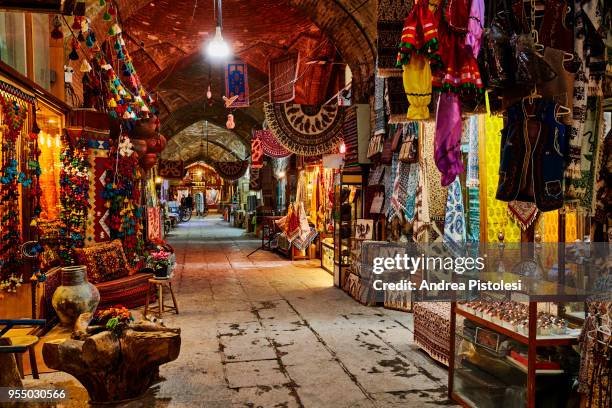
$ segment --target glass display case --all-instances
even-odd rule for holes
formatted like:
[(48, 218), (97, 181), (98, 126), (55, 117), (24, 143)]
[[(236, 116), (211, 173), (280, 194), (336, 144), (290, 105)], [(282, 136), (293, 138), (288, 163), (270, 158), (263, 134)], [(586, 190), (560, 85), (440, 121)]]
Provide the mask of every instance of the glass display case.
[(362, 181), (362, 177), (361, 173), (339, 173), (335, 175), (334, 184), (334, 190), (335, 194), (334, 201), (334, 285), (342, 287), (347, 276), (350, 265), (350, 260), (352, 240), (355, 233), (355, 223), (357, 219), (362, 217), (363, 212)]
[(333, 274), (334, 270), (334, 246), (332, 237), (328, 237), (321, 240), (321, 267), (329, 273)]
[(451, 356), (449, 368), (449, 391), (451, 399), (467, 407), (489, 408), (540, 407), (557, 407), (567, 400), (571, 384), (579, 368), (579, 356), (571, 346), (577, 343), (582, 328), (562, 317), (557, 303), (513, 300), (513, 296), (500, 297), (486, 299), (468, 302), (452, 302), (451, 307)]

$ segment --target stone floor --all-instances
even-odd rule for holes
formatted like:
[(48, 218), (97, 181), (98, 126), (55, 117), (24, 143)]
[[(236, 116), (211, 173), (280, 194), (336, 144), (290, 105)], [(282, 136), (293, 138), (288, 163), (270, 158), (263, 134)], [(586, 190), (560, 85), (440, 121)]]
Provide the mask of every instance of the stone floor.
[[(446, 396), (447, 370), (427, 357), (412, 344), (412, 314), (379, 308), (364, 307), (333, 286), (332, 277), (312, 261), (291, 262), (265, 250), (246, 256), (260, 244), (239, 229), (231, 228), (215, 214), (204, 219), (196, 218), (174, 230), (169, 240), (176, 249), (178, 265), (174, 279), (180, 310), (180, 315), (165, 315), (164, 324), (182, 329), (182, 345), (179, 359), (161, 367), (162, 381), (154, 386), (144, 398), (124, 405), (129, 407), (422, 407), (449, 405)], [(86, 406), (87, 393), (72, 377), (62, 373), (44, 374), (40, 381), (26, 380), (27, 386), (55, 385), (68, 388), (72, 401), (56, 406), (77, 407)], [(136, 310), (137, 317), (143, 312)]]

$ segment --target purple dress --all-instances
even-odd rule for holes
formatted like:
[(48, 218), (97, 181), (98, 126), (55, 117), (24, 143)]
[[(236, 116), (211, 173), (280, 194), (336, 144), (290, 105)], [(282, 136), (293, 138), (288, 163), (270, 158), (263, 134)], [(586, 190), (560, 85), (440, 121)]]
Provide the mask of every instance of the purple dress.
[(464, 166), (461, 157), (461, 140), (462, 128), (459, 96), (451, 92), (440, 94), (437, 110), (436, 121), (436, 129), (434, 149), (434, 157), (436, 165), (441, 173), (441, 182), (442, 186), (448, 186), (454, 181), (456, 177), (464, 171)]

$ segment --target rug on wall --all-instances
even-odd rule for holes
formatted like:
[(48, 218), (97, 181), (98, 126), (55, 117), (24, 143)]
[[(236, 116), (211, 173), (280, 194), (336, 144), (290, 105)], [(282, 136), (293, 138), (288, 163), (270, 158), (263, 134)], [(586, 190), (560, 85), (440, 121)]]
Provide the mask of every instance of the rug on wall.
[(297, 79), (299, 62), (299, 54), (295, 53), (291, 53), (271, 60), (269, 65), (270, 91), (270, 102), (277, 103), (286, 103), (294, 100), (295, 96), (295, 83)]
[(181, 160), (167, 160), (159, 159), (158, 166), (159, 176), (166, 179), (181, 179), (185, 176), (184, 167), (184, 162)]
[(286, 149), (283, 145), (280, 144), (274, 135), (271, 130), (255, 130), (253, 133), (253, 138), (258, 138), (261, 142), (261, 146), (265, 155), (272, 158), (284, 158), (290, 156), (292, 153)]
[(88, 196), (91, 207), (87, 213), (85, 246), (89, 246), (93, 244), (110, 240), (110, 229), (106, 222), (109, 216), (109, 209), (103, 196), (107, 182), (107, 173), (112, 166), (109, 156), (109, 150), (108, 133), (89, 132), (85, 135), (88, 137), (88, 157), (89, 167), (88, 171), (89, 185)]
[(258, 133), (254, 132), (252, 136), (251, 143), (251, 168), (259, 168), (263, 167), (264, 153), (262, 143)]
[(213, 163), (213, 166), (221, 178), (228, 181), (233, 181), (238, 179), (244, 175), (249, 165), (248, 160), (240, 160), (236, 161), (223, 162), (217, 161)]
[(147, 239), (150, 241), (158, 241), (162, 239), (161, 213), (159, 207), (146, 207), (147, 217)]
[(345, 116), (345, 109), (335, 105), (311, 106), (292, 104), (278, 104), (264, 103), (264, 110), (267, 122), (276, 139), (288, 150), (293, 153), (304, 156), (315, 156), (324, 154), (333, 150), (342, 141), (342, 132)]

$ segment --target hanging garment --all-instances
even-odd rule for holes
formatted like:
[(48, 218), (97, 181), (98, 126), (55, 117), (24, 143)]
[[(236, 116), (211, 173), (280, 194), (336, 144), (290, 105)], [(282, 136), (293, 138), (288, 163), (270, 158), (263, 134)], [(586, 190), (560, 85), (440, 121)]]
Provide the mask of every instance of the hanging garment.
[[(557, 75), (553, 80), (543, 83), (538, 89), (539, 93), (546, 99), (552, 99), (559, 104), (564, 106), (572, 110), (573, 100), (574, 74), (565, 69), (564, 65), (565, 51), (547, 47), (544, 51), (544, 59), (551, 67)], [(571, 124), (571, 115), (565, 115), (559, 119), (566, 124)]]
[[(476, 58), (479, 50), (474, 57), (473, 48), (466, 46), (466, 33), (468, 33), (468, 26), (472, 11), (477, 19), (484, 11), (484, 5), (474, 4), (473, 10), (468, 8), (468, 0), (455, 0), (446, 2), (443, 12), (443, 16), (440, 20), (438, 31), (441, 59), (443, 67), (434, 74), (433, 87), (437, 89), (450, 91), (458, 93), (467, 89), (481, 89), (483, 86)], [(478, 29), (473, 34), (478, 35)]]
[(568, 2), (564, 0), (545, 0), (545, 10), (538, 34), (539, 41), (546, 49), (551, 48), (561, 50), (570, 53), (574, 52), (573, 43), (573, 32), (571, 28), (567, 28), (570, 18), (567, 18), (568, 12)]
[(461, 133), (462, 131), (460, 107), (458, 95), (451, 93), (442, 93), (439, 99), (436, 120), (435, 145), (435, 162), (442, 175), (441, 180), (442, 186), (448, 186), (454, 181), (456, 177), (464, 171), (463, 161), (461, 155)]
[(403, 66), (403, 80), (404, 88), (409, 104), (408, 110), (406, 118), (409, 120), (422, 120), (429, 119), (429, 111), (428, 106), (431, 101), (432, 89), (432, 77), (430, 65), (423, 55), (413, 55), (408, 64)]
[(448, 197), (447, 201), (444, 228), (444, 236), (443, 241), (447, 243), (458, 244), (464, 243), (466, 240), (466, 235), (465, 214), (460, 182), (457, 176), (454, 181), (450, 184), (448, 191)]
[(397, 62), (398, 66), (407, 65), (412, 58), (417, 55), (424, 55), (434, 65), (434, 69), (440, 65), (440, 54), (438, 48), (439, 44), (438, 39), (438, 24), (439, 18), (435, 15), (442, 0), (433, 0), (431, 1), (419, 1), (412, 9), (405, 20), (400, 41)]
[(422, 243), (429, 242), (429, 228), (431, 222), (429, 212), (429, 198), (426, 178), (425, 175), (427, 168), (426, 164), (422, 163), (418, 173), (418, 180), (415, 204), (416, 213), (413, 225), (413, 239), (417, 242)]
[(408, 181), (406, 189), (407, 191), (407, 197), (405, 207), (405, 217), (408, 222), (413, 222), (415, 218), (416, 213), (415, 209), (416, 205), (416, 199), (418, 183), (418, 179), (419, 163), (412, 163), (410, 165)]
[(502, 131), (502, 142), (497, 199), (504, 201), (517, 200), (535, 203), (540, 211), (547, 211), (563, 207), (563, 195), (562, 182), (564, 168), (565, 148), (565, 126), (556, 121), (557, 104), (550, 100), (539, 100), (531, 106), (524, 102), (514, 105), (508, 109), (508, 124)]

